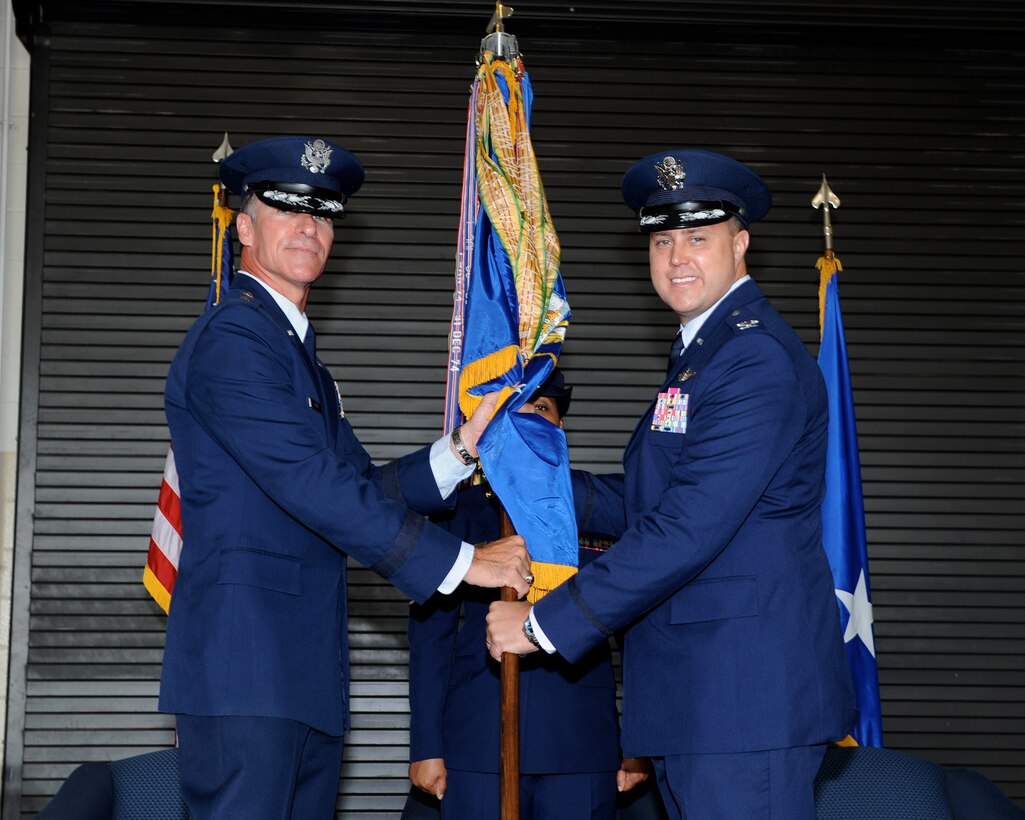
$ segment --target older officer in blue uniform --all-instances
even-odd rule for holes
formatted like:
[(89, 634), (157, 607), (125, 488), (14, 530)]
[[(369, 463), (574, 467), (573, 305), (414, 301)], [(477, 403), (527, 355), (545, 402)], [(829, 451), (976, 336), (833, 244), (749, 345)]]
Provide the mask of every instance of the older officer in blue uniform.
[(421, 514), (444, 509), (457, 483), (473, 471), (476, 445), (494, 398), (453, 436), (380, 468), (374, 466), (345, 418), (335, 383), (315, 354), (312, 328), (304, 312), (311, 287), (324, 271), (345, 200), (361, 186), (364, 169), (353, 155), (331, 141), (314, 137), (280, 137), (255, 142), (234, 152), (221, 166), (221, 181), (243, 200), (236, 224), (242, 265), (229, 294), (193, 324), (172, 362), (165, 390), (165, 407), (180, 480), (184, 546), (169, 614), (158, 708), (177, 715), (183, 792), (193, 820), (324, 820), (334, 817), (343, 735), (348, 727), (348, 679), (346, 559), (350, 555), (418, 601), (465, 583), (528, 589), (529, 563), (521, 538), (513, 537), (481, 550), (428, 523)]
[(820, 539), (828, 404), (823, 379), (810, 352), (747, 274), (745, 255), (750, 241), (749, 226), (767, 213), (772, 199), (761, 177), (729, 157), (705, 151), (669, 149), (642, 159), (623, 176), (623, 194), (648, 237), (650, 272), (655, 290), (681, 322), (666, 378), (654, 393), (623, 454), (623, 475), (574, 474), (575, 503), (580, 524), (620, 535), (614, 547), (536, 604), (494, 602), (488, 617), (491, 654), (554, 651), (574, 662), (610, 634), (625, 627), (623, 670), (623, 748), (627, 755), (653, 757), (660, 790), (671, 817), (692, 820), (814, 820), (813, 783), (828, 742), (845, 736), (855, 717), (854, 696), (844, 653), (831, 575)]

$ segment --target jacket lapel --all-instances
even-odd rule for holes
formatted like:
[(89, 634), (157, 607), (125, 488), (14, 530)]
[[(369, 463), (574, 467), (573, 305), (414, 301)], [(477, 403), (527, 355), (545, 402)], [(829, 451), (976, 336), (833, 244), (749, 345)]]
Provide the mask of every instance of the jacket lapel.
[(339, 411), (333, 385), (325, 368), (314, 364), (287, 317), (264, 287), (258, 282), (252, 281), (246, 276), (236, 276), (233, 281), (231, 291), (244, 301), (257, 303), (263, 311), (283, 334), (289, 338), (293, 349), (307, 371), (316, 394), (307, 398), (317, 401), (328, 439), (333, 447), (337, 434), (336, 417)]
[[(704, 364), (729, 335), (725, 319), (731, 312), (739, 307), (764, 297), (754, 280), (749, 280), (727, 296), (703, 324), (696, 338), (687, 346), (665, 378), (659, 392), (665, 392), (671, 387), (680, 387), (683, 392), (687, 392), (687, 382), (698, 377)], [(650, 429), (658, 395), (652, 400), (636, 426), (625, 450), (624, 461), (640, 439), (643, 432)]]

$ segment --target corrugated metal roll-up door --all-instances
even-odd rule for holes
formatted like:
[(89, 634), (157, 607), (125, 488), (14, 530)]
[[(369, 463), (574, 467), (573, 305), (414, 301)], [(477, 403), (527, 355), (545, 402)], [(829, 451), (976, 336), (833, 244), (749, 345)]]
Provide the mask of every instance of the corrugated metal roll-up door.
[[(773, 187), (776, 205), (754, 234), (751, 271), (815, 352), (817, 345), (817, 259), (822, 247), (821, 214), (809, 206), (825, 172), (843, 204), (833, 218), (860, 434), (886, 744), (950, 765), (977, 767), (1025, 803), (1025, 547), (1022, 542), (1024, 335), (1020, 194), (1025, 178), (1021, 147), (1025, 94), (1021, 50), (957, 48), (914, 36), (897, 45), (833, 44), (827, 56), (796, 32), (776, 31), (765, 44), (692, 28), (623, 39), (604, 29), (520, 38), (535, 90), (533, 133), (548, 196), (563, 246), (563, 272), (573, 313), (562, 365), (576, 390), (567, 433), (577, 466), (612, 471), (662, 369), (675, 322), (650, 291), (644, 246), (617, 191), (622, 172), (637, 158), (665, 146), (719, 149), (753, 165)], [(30, 191), (30, 261), (26, 301), (26, 368), (39, 368), (23, 404), (22, 446), (35, 473), (21, 478), (18, 556), (31, 582), (15, 592), (15, 636), (28, 640), (27, 667), (13, 670), (8, 743), (7, 817), (32, 817), (78, 762), (128, 756), (172, 743), (172, 719), (155, 711), (165, 618), (139, 583), (168, 438), (161, 404), (164, 376), (176, 346), (206, 299), (212, 154), (226, 131), (234, 145), (277, 133), (323, 133), (339, 140), (364, 160), (368, 176), (337, 233), (335, 257), (309, 303), (321, 357), (340, 381), (347, 415), (375, 459), (388, 460), (440, 434), (467, 96), (479, 37), (391, 27), (274, 29), (58, 24), (35, 51), (38, 188)], [(354, 566), (351, 589), (354, 730), (348, 739), (338, 806), (345, 819), (398, 818), (407, 788), (406, 600), (370, 572)]]

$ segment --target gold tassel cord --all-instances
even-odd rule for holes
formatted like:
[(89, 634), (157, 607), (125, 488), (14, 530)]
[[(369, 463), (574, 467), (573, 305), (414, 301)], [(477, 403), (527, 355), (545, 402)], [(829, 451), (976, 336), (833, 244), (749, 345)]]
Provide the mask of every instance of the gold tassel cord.
[(221, 284), (224, 273), (222, 266), (224, 244), (234, 213), (226, 204), (226, 191), (218, 182), (212, 186), (213, 194), (213, 206), (211, 214), (212, 224), (211, 277), (215, 279), (215, 299), (214, 304), (218, 304), (221, 297)]
[(819, 316), (820, 338), (823, 330), (826, 292), (830, 279), (838, 272), (843, 270), (840, 260), (833, 255), (831, 251), (827, 250), (826, 255), (817, 259), (816, 266), (820, 273), (819, 302)]

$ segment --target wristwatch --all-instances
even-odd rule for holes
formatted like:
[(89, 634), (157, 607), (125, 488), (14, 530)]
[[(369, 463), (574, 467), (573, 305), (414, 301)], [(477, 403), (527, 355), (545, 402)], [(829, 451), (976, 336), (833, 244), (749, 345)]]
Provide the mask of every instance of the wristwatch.
[(478, 458), (471, 455), (463, 444), (460, 434), (460, 428), (457, 427), (452, 430), (451, 439), (453, 446), (465, 465), (469, 466), (477, 462)]
[(542, 647), (534, 632), (529, 614), (523, 624), (523, 634), (536, 648), (541, 649)]

